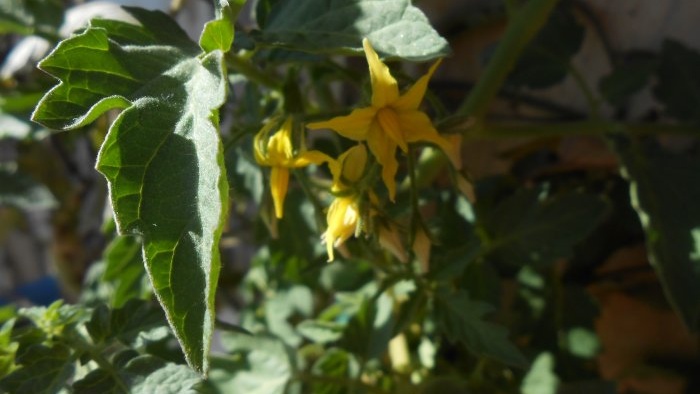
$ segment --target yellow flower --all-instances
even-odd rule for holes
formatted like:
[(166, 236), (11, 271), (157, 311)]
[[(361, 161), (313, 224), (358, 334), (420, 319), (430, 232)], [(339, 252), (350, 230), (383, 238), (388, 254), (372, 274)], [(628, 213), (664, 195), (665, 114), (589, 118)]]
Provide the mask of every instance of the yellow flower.
[(289, 168), (297, 168), (306, 166), (310, 164), (319, 164), (332, 160), (331, 158), (319, 151), (307, 151), (303, 142), (295, 155), (291, 141), (292, 129), (292, 119), (288, 117), (277, 132), (268, 139), (270, 129), (275, 126), (277, 122), (269, 122), (254, 138), (254, 151), (256, 160), (260, 165), (271, 166), (270, 185), (276, 216), (279, 220), (283, 215), (283, 206), (289, 182)]
[(327, 252), (329, 257), (328, 261), (334, 261), (334, 247), (341, 246), (351, 235), (356, 234), (360, 216), (358, 202), (360, 197), (353, 189), (354, 183), (360, 180), (364, 172), (367, 160), (367, 153), (364, 145), (359, 144), (343, 153), (336, 161), (329, 161), (329, 167), (333, 176), (333, 182), (332, 191), (338, 194), (329, 207), (327, 215), (327, 230), (321, 235), (322, 242), (326, 244)]
[(321, 238), (326, 245), (329, 263), (334, 260), (334, 247), (339, 246), (355, 233), (359, 218), (359, 210), (356, 195), (344, 197), (336, 197), (330, 206), (327, 215), (327, 222), (328, 226)]
[(371, 106), (353, 110), (349, 115), (337, 117), (328, 121), (311, 123), (308, 127), (314, 129), (326, 128), (334, 130), (343, 136), (356, 141), (367, 141), (370, 150), (382, 167), (382, 178), (389, 192), (390, 199), (394, 199), (396, 187), (395, 176), (398, 169), (398, 163), (394, 155), (398, 146), (402, 151), (407, 152), (408, 144), (421, 141), (435, 144), (441, 148), (450, 158), (455, 167), (460, 168), (459, 148), (440, 136), (428, 117), (419, 107), (424, 95), (430, 78), (439, 64), (439, 60), (431, 66), (427, 74), (418, 79), (403, 95), (399, 94), (398, 85), (387, 66), (383, 64), (367, 39), (365, 37), (363, 44), (369, 68), (372, 88), (372, 99)]

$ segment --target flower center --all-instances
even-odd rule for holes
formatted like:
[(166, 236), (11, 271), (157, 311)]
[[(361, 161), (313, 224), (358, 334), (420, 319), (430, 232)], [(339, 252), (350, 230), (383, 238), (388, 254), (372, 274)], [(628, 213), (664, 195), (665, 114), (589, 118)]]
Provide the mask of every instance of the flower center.
[(384, 107), (377, 111), (376, 117), (379, 124), (383, 131), (405, 152), (408, 150), (401, 129), (398, 116), (392, 108)]

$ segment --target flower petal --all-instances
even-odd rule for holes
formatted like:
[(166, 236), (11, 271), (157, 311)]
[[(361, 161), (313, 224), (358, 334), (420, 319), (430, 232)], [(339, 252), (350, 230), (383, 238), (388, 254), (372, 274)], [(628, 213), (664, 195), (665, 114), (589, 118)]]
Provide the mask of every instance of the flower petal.
[(291, 140), (292, 126), (292, 121), (290, 117), (288, 117), (278, 131), (269, 139), (267, 149), (267, 156), (269, 161), (271, 161), (272, 165), (276, 165), (284, 163), (289, 160), (291, 160), (293, 156), (293, 149)]
[(395, 176), (398, 169), (398, 163), (395, 156), (397, 145), (389, 136), (382, 131), (378, 124), (374, 123), (372, 129), (368, 135), (367, 141), (370, 150), (376, 158), (379, 163), (382, 167), (382, 178), (388, 190), (390, 199), (394, 201), (396, 189)]
[(270, 182), (271, 192), (275, 209), (276, 216), (279, 220), (283, 216), (284, 202), (288, 187), (289, 179), (289, 171), (286, 167), (274, 166), (271, 170)]
[(314, 150), (312, 151), (305, 151), (301, 153), (290, 162), (290, 167), (294, 167), (294, 168), (306, 166), (310, 164), (314, 164), (318, 165), (325, 162), (329, 162), (333, 160), (331, 157), (319, 151)]
[(398, 99), (399, 95), (397, 82), (391, 74), (388, 67), (380, 60), (367, 38), (362, 41), (370, 71), (372, 90), (372, 105), (377, 108), (384, 107)]
[(338, 173), (333, 173), (334, 179), (334, 183), (339, 183), (341, 179), (350, 182), (356, 182), (363, 176), (367, 160), (367, 152), (365, 147), (363, 144), (359, 144), (345, 151), (339, 158), (338, 161), (340, 164), (339, 168), (337, 169)]
[(438, 59), (429, 69), (428, 73), (419, 78), (405, 93), (394, 102), (392, 103), (392, 107), (399, 111), (414, 110), (418, 109), (424, 97), (427, 87), (429, 81), (435, 71), (440, 64), (442, 59)]
[(447, 155), (455, 168), (461, 168), (461, 162), (460, 145), (459, 141), (451, 142), (441, 136), (432, 124), (430, 120), (425, 113), (418, 111), (406, 111), (399, 113), (399, 120), (407, 142), (411, 143), (418, 142), (426, 142), (435, 144)]
[(376, 110), (371, 107), (367, 107), (353, 110), (349, 115), (336, 117), (327, 121), (308, 123), (307, 127), (311, 129), (332, 129), (345, 137), (357, 141), (361, 141), (366, 139), (371, 124), (376, 114)]

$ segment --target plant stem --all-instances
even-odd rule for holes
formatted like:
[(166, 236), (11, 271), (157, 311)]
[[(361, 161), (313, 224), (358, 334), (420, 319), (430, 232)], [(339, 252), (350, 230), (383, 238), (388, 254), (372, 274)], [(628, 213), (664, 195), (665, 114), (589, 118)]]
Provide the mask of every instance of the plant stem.
[(257, 83), (270, 89), (279, 90), (282, 88), (282, 83), (273, 76), (264, 72), (252, 64), (248, 58), (231, 52), (226, 53), (226, 60), (230, 66), (253, 82)]
[(511, 71), (524, 48), (543, 26), (558, 0), (531, 0), (524, 4), (515, 14), (512, 21), (508, 25), (500, 43), (488, 65), (486, 70), (455, 115), (462, 115), (482, 118), (491, 102), (498, 92), (507, 75)]

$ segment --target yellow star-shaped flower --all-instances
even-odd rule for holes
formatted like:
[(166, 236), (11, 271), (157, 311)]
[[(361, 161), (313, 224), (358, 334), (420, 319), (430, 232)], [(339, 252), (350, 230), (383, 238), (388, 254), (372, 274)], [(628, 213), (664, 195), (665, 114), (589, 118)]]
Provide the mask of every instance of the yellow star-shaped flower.
[(312, 129), (328, 128), (334, 130), (343, 136), (356, 141), (367, 141), (370, 150), (382, 167), (382, 178), (389, 192), (390, 199), (394, 199), (396, 188), (395, 176), (398, 168), (395, 152), (398, 146), (403, 152), (408, 152), (408, 143), (426, 142), (435, 144), (447, 154), (455, 167), (460, 168), (459, 147), (440, 136), (428, 117), (419, 107), (426, 91), (428, 82), (441, 60), (431, 66), (427, 74), (418, 79), (403, 95), (399, 94), (397, 82), (390, 73), (389, 69), (379, 58), (366, 37), (363, 44), (369, 68), (372, 88), (372, 99), (371, 106), (353, 110), (349, 115), (337, 117), (327, 121), (311, 123), (307, 126)]
[(303, 143), (295, 155), (291, 139), (293, 122), (291, 118), (287, 118), (277, 132), (272, 136), (268, 138), (270, 130), (277, 123), (269, 122), (254, 138), (254, 151), (256, 160), (260, 165), (271, 166), (270, 183), (271, 192), (275, 209), (275, 214), (278, 219), (283, 217), (283, 206), (289, 183), (289, 169), (303, 167), (312, 164), (319, 164), (333, 160), (331, 158), (319, 151), (307, 151)]

